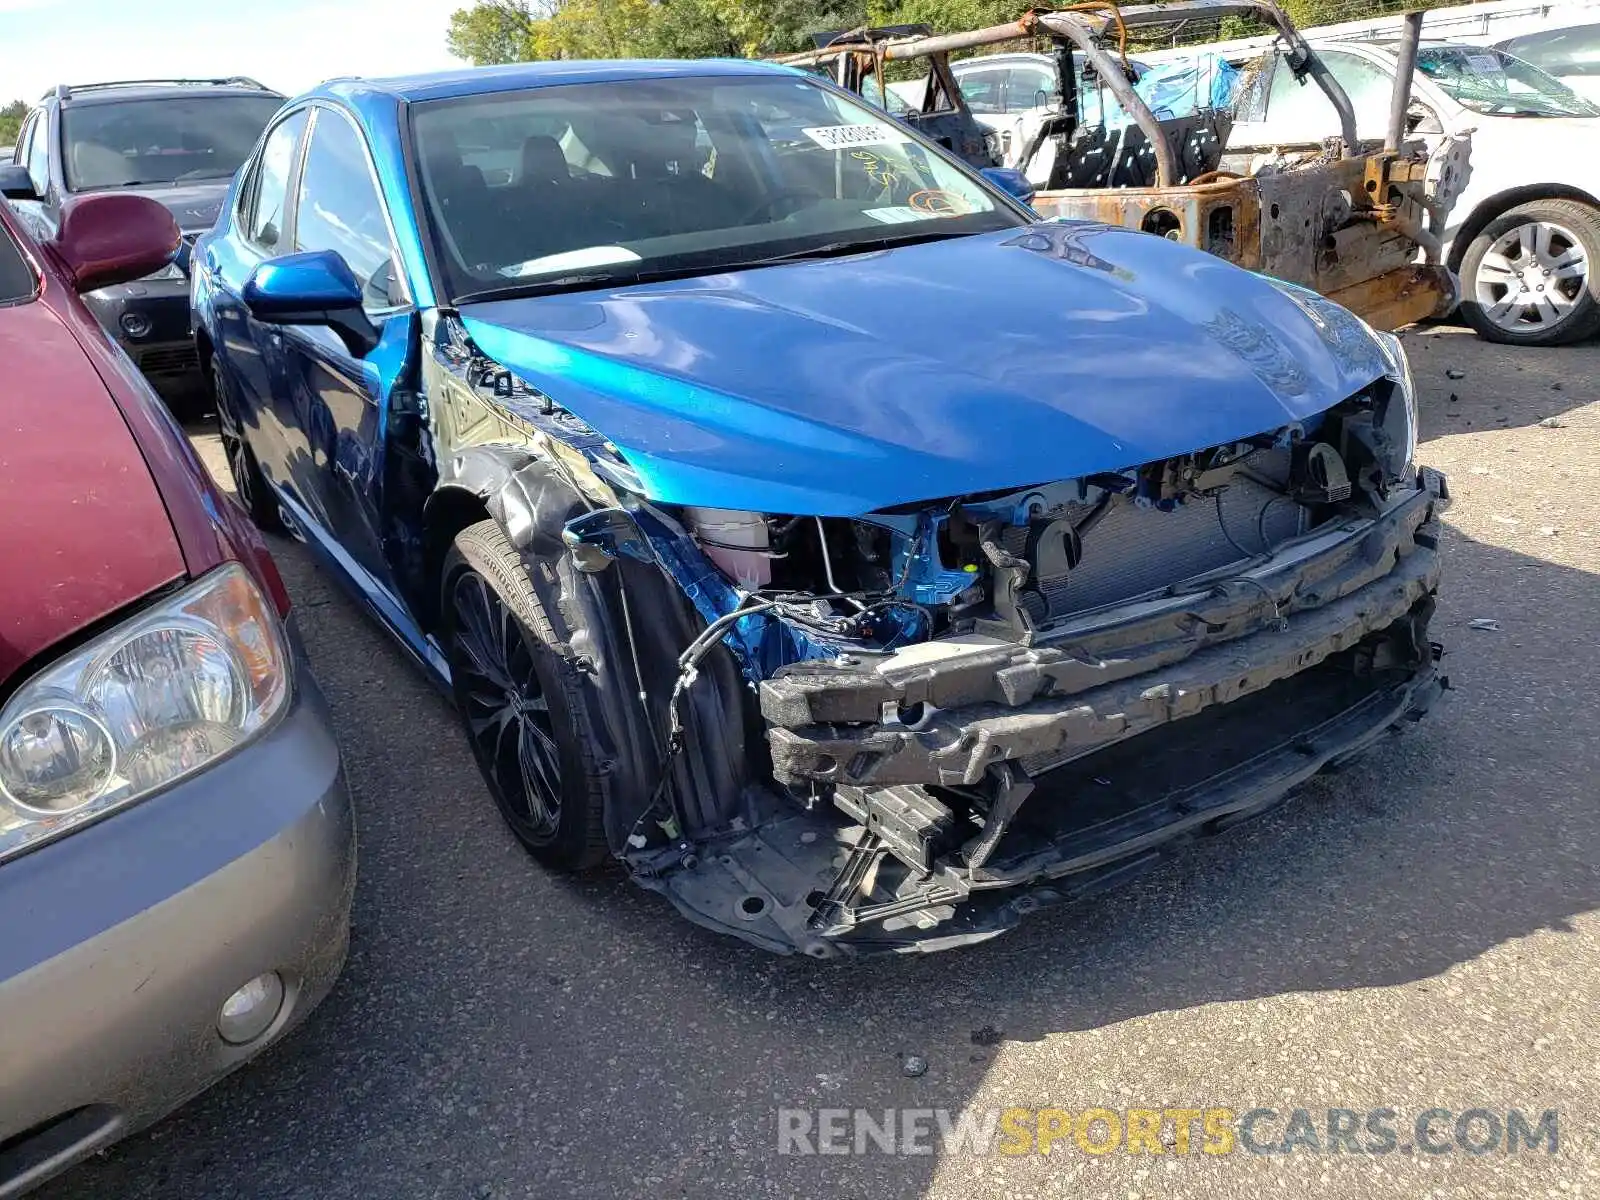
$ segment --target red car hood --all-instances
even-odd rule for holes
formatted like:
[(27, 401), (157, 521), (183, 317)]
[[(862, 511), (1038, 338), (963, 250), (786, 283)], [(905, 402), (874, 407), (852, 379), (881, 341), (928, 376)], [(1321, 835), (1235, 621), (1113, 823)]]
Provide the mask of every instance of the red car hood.
[(119, 408), (74, 336), (45, 303), (35, 302), (0, 309), (0, 586), (0, 689), (23, 666), (64, 638), (185, 574), (185, 563), (164, 503)]

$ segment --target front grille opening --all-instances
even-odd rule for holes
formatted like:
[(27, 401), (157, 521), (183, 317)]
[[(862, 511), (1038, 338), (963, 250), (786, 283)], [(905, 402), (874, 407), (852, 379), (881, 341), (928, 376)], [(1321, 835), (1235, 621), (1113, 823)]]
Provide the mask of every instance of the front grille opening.
[(0, 1189), (20, 1188), (41, 1181), (63, 1166), (111, 1140), (121, 1122), (121, 1115), (116, 1109), (105, 1105), (91, 1105), (68, 1111), (0, 1142)]
[(152, 375), (167, 375), (186, 374), (200, 369), (197, 348), (192, 345), (153, 347), (138, 354), (137, 364), (144, 373)]
[[(1075, 857), (1116, 845), (1184, 818), (1190, 812), (1184, 801), (1195, 786), (1247, 767), (1252, 761), (1283, 752), (1316, 754), (1311, 739), (1319, 727), (1404, 683), (1415, 669), (1357, 670), (1364, 651), (1359, 646), (1275, 684), (1154, 729), (1036, 776), (1036, 787), (997, 848), (990, 865), (1001, 873), (1018, 867), (1030, 857), (1047, 852)], [(1394, 626), (1397, 636), (1411, 624), (1408, 618)]]

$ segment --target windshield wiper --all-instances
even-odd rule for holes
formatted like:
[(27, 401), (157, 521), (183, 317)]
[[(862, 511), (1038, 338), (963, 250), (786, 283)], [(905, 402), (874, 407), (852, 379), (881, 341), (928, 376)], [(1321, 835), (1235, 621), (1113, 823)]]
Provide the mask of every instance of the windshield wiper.
[(459, 305), (471, 302), (517, 298), (556, 290), (609, 284), (623, 286), (663, 281), (696, 275), (716, 273), (727, 268), (719, 266), (639, 271), (621, 271), (600, 269), (554, 276), (532, 277), (524, 279), (509, 279), (505, 285), (468, 292), (456, 296), (454, 302)]
[(858, 253), (867, 253), (896, 247), (961, 237), (971, 236), (971, 231), (925, 231), (920, 233), (832, 242), (813, 247), (781, 254), (729, 264), (728, 269), (741, 269), (811, 259), (832, 257)]
[(542, 294), (553, 290), (576, 289), (599, 285), (629, 286), (699, 276), (719, 274), (790, 262), (870, 252), (906, 245), (970, 236), (970, 231), (925, 231), (921, 233), (832, 242), (800, 250), (754, 259), (721, 261), (677, 268), (637, 271), (599, 269), (552, 276), (508, 280), (504, 286), (476, 290), (455, 296), (456, 305), (482, 301), (510, 299)]

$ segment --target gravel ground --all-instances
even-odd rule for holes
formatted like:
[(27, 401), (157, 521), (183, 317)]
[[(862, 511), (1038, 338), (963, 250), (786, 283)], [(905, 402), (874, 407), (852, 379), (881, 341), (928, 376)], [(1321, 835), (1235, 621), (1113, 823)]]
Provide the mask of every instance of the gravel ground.
[[(46, 1200), (170, 1197), (939, 1197), (1568, 1196), (1600, 1193), (1595, 996), (1600, 985), (1600, 791), (1591, 689), (1600, 671), (1600, 346), (1518, 353), (1443, 326), (1406, 337), (1423, 396), (1424, 461), (1448, 471), (1453, 489), (1446, 591), (1435, 627), (1455, 689), (1429, 720), (1267, 818), (1193, 848), (1105, 900), (1039, 914), (1017, 932), (984, 946), (925, 958), (840, 965), (778, 959), (700, 931), (619, 876), (576, 882), (542, 874), (501, 827), (444, 702), (294, 544), (275, 545), (343, 747), (361, 823), (361, 867), (351, 962), (335, 994), (298, 1035), (162, 1124), (43, 1189)], [(1391, 1154), (1197, 1152), (1085, 1154), (1066, 1139), (1049, 1155), (778, 1155), (778, 1108), (925, 1108), (1272, 1108), (1256, 1140), (1282, 1139), (1291, 1109), (1396, 1109), (1399, 1147)], [(1413, 1115), (1430, 1108), (1559, 1111), (1559, 1151), (1411, 1153)], [(907, 1077), (905, 1055), (926, 1059), (925, 1074)], [(215, 465), (215, 438), (194, 436)]]

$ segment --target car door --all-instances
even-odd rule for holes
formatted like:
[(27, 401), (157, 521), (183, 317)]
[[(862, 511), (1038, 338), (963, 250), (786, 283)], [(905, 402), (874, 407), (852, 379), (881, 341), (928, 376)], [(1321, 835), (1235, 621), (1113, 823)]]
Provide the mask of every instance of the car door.
[(260, 263), (289, 252), (290, 197), (303, 136), (309, 121), (309, 109), (301, 108), (284, 116), (268, 129), (255, 156), (247, 165), (222, 232), (204, 240), (200, 266), (209, 281), (215, 347), (227, 377), (226, 397), (221, 399), (254, 454), (265, 478), (285, 491), (297, 491), (291, 472), (290, 433), (296, 421), (284, 394), (281, 328), (255, 320), (241, 301), (246, 282)]
[(365, 357), (355, 356), (327, 326), (283, 326), (285, 381), (301, 441), (294, 470), (313, 520), (332, 535), (335, 545), (329, 548), (361, 585), (396, 594), (382, 519), (384, 495), (384, 435), (391, 406), (402, 383), (412, 378), (417, 351), (417, 321), (401, 271), (387, 212), (363, 134), (343, 109), (318, 105), (308, 135), (293, 218), (293, 246), (297, 252), (332, 251), (340, 255), (363, 287), (366, 314), (379, 331), (379, 345)]
[[(1008, 71), (1004, 92), (1006, 112), (1011, 122), (1010, 132), (1013, 143), (1008, 154), (1008, 165), (1022, 166), (1021, 158), (1038, 133), (1046, 117), (1055, 112), (1058, 93), (1055, 68), (1041, 63), (1022, 62), (1012, 66)], [(1054, 143), (1040, 145), (1039, 150), (1027, 167), (1028, 178), (1037, 186), (1042, 187), (1048, 183), (1054, 156)]]

